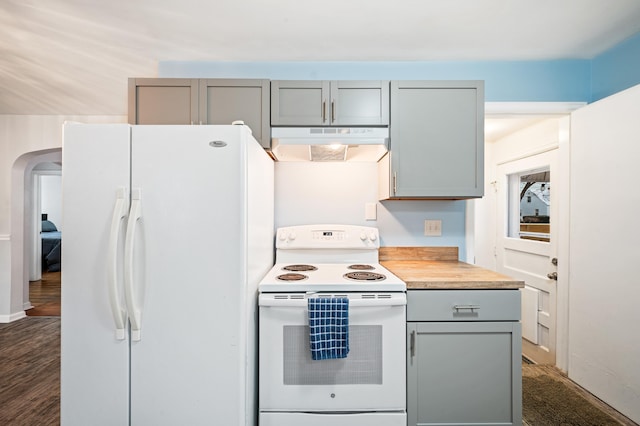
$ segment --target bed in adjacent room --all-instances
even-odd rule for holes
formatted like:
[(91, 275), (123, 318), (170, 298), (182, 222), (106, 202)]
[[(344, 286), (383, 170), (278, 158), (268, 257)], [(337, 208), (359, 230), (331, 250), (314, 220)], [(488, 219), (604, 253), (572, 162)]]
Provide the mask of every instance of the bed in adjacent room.
[(41, 233), (42, 245), (42, 267), (43, 271), (53, 272), (60, 271), (61, 263), (61, 231), (60, 233), (54, 223), (48, 220), (42, 220), (42, 229)]

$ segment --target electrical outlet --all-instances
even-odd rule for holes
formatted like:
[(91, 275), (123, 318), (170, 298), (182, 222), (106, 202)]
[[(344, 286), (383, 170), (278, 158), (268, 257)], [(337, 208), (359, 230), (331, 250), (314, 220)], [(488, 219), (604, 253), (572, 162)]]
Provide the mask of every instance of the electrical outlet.
[(440, 220), (425, 220), (424, 225), (424, 235), (427, 236), (441, 236), (442, 234), (442, 221)]

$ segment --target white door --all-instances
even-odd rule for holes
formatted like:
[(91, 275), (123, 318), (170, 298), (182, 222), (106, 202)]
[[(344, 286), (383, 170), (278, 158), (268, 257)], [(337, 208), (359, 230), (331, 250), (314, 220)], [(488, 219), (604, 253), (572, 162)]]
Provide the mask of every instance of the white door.
[(202, 425), (206, 424), (245, 425), (244, 391), (246, 360), (246, 331), (242, 315), (246, 301), (243, 297), (246, 280), (246, 265), (243, 253), (246, 220), (245, 163), (241, 154), (247, 139), (240, 137), (242, 129), (237, 126), (137, 126), (132, 128), (132, 192), (140, 191), (140, 218), (136, 228), (134, 272), (135, 301), (141, 312), (139, 341), (131, 341), (131, 425)]
[(522, 316), (523, 354), (538, 363), (555, 364), (556, 358), (556, 311), (557, 261), (557, 247), (558, 205), (553, 178), (557, 179), (557, 162), (558, 148), (549, 151), (499, 165), (496, 174), (498, 181), (496, 254), (498, 271), (526, 282), (522, 292)]

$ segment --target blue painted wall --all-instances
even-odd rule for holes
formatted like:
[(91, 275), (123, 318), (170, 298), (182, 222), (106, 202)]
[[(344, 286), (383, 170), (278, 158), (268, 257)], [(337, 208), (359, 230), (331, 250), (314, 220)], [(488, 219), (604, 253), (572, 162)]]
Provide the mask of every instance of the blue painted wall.
[(409, 80), (485, 80), (485, 101), (532, 101), (561, 102), (565, 101), (586, 102), (590, 101), (590, 60), (558, 60), (554, 61), (474, 62), (426, 62), (422, 61), (410, 62), (180, 62), (168, 61), (159, 63), (159, 76), (179, 78), (244, 78), (332, 80), (368, 79)]
[(485, 100), (491, 102), (592, 102), (640, 83), (640, 32), (592, 59), (575, 59), (540, 61), (486, 61), (430, 62), (426, 61), (404, 62), (224, 62), (166, 61), (158, 63), (158, 77), (197, 78), (256, 78), (279, 79), (387, 79), (391, 80), (432, 79), (468, 79), (485, 81)]
[(620, 43), (612, 48), (597, 56), (591, 61), (592, 71), (592, 75), (591, 102), (598, 100), (626, 89), (640, 83), (640, 33), (637, 34)]

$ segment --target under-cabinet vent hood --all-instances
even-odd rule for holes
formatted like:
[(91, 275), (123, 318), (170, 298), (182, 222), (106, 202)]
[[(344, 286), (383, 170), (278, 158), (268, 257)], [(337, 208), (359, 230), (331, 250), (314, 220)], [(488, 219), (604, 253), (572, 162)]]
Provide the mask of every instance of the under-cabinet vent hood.
[(272, 132), (272, 154), (280, 161), (377, 161), (388, 151), (389, 133), (389, 128), (331, 127), (297, 128), (285, 127), (273, 127)]

